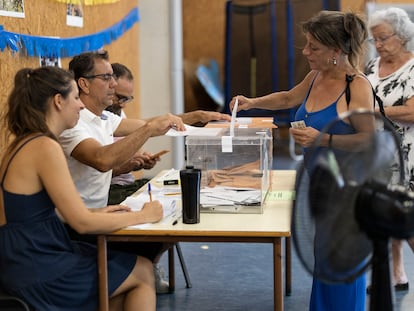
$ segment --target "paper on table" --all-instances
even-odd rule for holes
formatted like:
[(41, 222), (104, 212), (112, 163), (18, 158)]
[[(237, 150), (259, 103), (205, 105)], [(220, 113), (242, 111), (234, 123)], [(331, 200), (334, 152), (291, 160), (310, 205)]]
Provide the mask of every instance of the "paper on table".
[(196, 127), (184, 124), (186, 129), (185, 131), (178, 131), (172, 128), (164, 135), (169, 136), (173, 136), (171, 137), (180, 136), (217, 136), (218, 134), (222, 129), (218, 128)]
[[(163, 207), (163, 219), (159, 222), (163, 222), (164, 220), (169, 219), (177, 214), (176, 200), (172, 198), (165, 197), (158, 193), (158, 194), (154, 193), (154, 189), (152, 189), (153, 200), (159, 200)], [(125, 199), (121, 204), (125, 205), (129, 207), (134, 211), (140, 211), (145, 203), (149, 202), (149, 195), (146, 193), (142, 193), (136, 196), (130, 196)], [(146, 227), (152, 224), (140, 224), (129, 227), (136, 228), (141, 228)]]
[[(237, 117), (235, 121), (236, 124), (241, 125), (248, 125), (252, 123), (253, 121), (252, 117)], [(231, 121), (223, 120), (212, 120), (214, 121), (209, 121), (208, 125), (215, 125), (226, 124), (230, 124)], [(268, 120), (260, 120), (263, 122), (267, 122)], [(269, 120), (271, 122), (273, 122), (273, 118), (272, 120)]]
[(237, 120), (237, 123), (242, 124), (251, 124), (252, 122), (252, 118), (250, 117), (239, 117), (235, 120)]
[(277, 191), (270, 191), (268, 195), (268, 199), (269, 201), (286, 200), (294, 200), (295, 198), (295, 191), (285, 190), (281, 190)]
[(156, 182), (163, 183), (163, 181), (168, 180), (178, 180), (180, 177), (179, 170), (174, 169), (170, 169), (163, 174), (161, 176), (157, 177)]
[(212, 188), (205, 188), (201, 191), (200, 196), (200, 204), (205, 207), (209, 206), (224, 205), (236, 205), (240, 204), (245, 205), (255, 205), (261, 202), (261, 192), (260, 190), (244, 188), (234, 188), (217, 186)]

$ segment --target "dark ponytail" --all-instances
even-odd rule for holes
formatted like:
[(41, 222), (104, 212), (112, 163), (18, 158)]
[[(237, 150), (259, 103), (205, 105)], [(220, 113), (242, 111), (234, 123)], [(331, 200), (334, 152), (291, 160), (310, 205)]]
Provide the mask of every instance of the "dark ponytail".
[(61, 94), (63, 98), (66, 98), (73, 88), (73, 75), (67, 71), (57, 67), (41, 67), (36, 69), (24, 68), (19, 70), (16, 74), (14, 80), (14, 87), (9, 95), (5, 112), (2, 117), (3, 128), (7, 131), (4, 133), (3, 142), (7, 144), (12, 134), (16, 139), (16, 143), (29, 134), (34, 133), (43, 133), (52, 137), (46, 122), (46, 116), (50, 108), (50, 103), (53, 97), (57, 94)]

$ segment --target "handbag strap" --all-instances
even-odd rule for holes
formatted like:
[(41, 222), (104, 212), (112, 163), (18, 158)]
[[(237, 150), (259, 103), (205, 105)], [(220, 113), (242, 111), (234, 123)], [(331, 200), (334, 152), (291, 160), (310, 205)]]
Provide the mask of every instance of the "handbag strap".
[[(383, 117), (393, 124), (393, 122), (386, 116), (384, 108), (382, 99), (377, 95), (374, 89), (371, 84), (371, 87), (374, 98), (374, 109), (375, 107), (375, 103), (378, 103), (380, 113), (381, 113)], [(355, 76), (355, 73), (354, 75), (350, 75), (346, 74), (346, 85), (345, 94), (347, 106), (349, 108), (350, 101), (351, 99), (350, 88), (350, 84), (353, 80)]]
[(345, 77), (346, 85), (345, 92), (345, 96), (348, 110), (349, 108), (350, 101), (351, 99), (350, 88), (350, 84), (353, 80), (355, 76), (355, 73), (354, 75), (350, 75), (346, 74)]

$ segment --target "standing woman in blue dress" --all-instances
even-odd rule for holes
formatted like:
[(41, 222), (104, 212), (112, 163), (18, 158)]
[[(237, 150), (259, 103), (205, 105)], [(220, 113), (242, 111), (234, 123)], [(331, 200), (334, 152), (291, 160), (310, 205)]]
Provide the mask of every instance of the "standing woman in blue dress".
[[(238, 98), (238, 110), (248, 110), (254, 108), (274, 110), (287, 109), (299, 107), (294, 120), (303, 120), (307, 126), (302, 129), (290, 128), (290, 132), (297, 143), (304, 148), (306, 159), (306, 148), (312, 146), (323, 128), (343, 112), (362, 108), (372, 112), (374, 100), (371, 86), (368, 80), (358, 68), (361, 64), (363, 46), (367, 37), (367, 30), (365, 22), (357, 14), (334, 11), (322, 11), (301, 25), (307, 41), (302, 53), (307, 59), (310, 67), (310, 71), (303, 80), (290, 90), (277, 92), (256, 98), (249, 98), (239, 95), (234, 97), (230, 103), (231, 109)], [(314, 311), (364, 311), (366, 302), (365, 295), (366, 278), (364, 274), (351, 283), (341, 284), (329, 284), (314, 277), (312, 287), (312, 291), (309, 310)], [(370, 122), (358, 122), (359, 117), (351, 124), (345, 120), (336, 127), (325, 133), (319, 142), (322, 147), (330, 144), (337, 149), (346, 148), (356, 137), (357, 133), (372, 132), (374, 125)], [(347, 87), (350, 92), (350, 98), (347, 102), (345, 94)]]
[[(158, 221), (163, 217), (162, 207), (159, 201), (145, 204), (140, 212), (132, 212), (125, 206), (115, 205), (101, 208), (93, 212), (87, 209), (73, 183), (63, 151), (57, 139), (63, 130), (73, 127), (78, 121), (80, 111), (85, 107), (80, 99), (77, 85), (70, 73), (57, 67), (43, 67), (36, 69), (22, 69), (17, 72), (2, 121), (2, 148), (4, 152), (0, 167), (0, 285), (5, 291), (24, 300), (37, 311), (71, 310), (94, 311), (98, 310), (98, 277), (96, 248), (90, 244), (72, 242), (58, 215), (62, 216), (77, 232), (96, 234), (114, 231), (130, 225)], [(145, 258), (119, 252), (108, 252), (108, 288), (110, 310), (156, 310), (155, 281), (151, 262)]]

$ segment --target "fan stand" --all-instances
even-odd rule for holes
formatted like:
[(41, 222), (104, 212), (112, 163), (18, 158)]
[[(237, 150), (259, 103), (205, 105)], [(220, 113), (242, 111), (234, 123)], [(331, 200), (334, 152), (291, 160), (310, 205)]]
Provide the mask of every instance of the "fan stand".
[(393, 309), (391, 283), (389, 261), (389, 238), (372, 238), (373, 246), (372, 269), (371, 282), (370, 307), (370, 311), (392, 311)]

